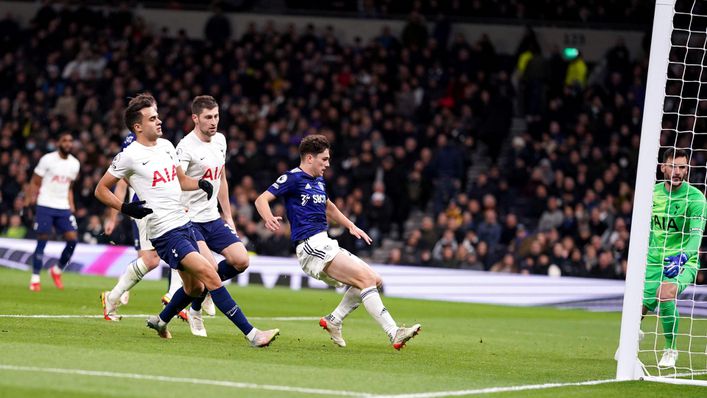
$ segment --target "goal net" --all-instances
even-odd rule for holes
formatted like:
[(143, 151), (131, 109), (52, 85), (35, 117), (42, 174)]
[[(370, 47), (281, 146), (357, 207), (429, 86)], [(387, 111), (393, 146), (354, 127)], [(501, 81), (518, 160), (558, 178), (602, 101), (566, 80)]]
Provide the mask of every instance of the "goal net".
[[(704, 269), (707, 263), (704, 247), (705, 201), (707, 162), (707, 3), (703, 0), (657, 0), (655, 12), (635, 195), (631, 237), (618, 357), (617, 378), (627, 380), (640, 378), (653, 381), (707, 385), (707, 283)], [(666, 256), (678, 261), (681, 252), (688, 260), (676, 278), (668, 278), (663, 271)], [(687, 160), (683, 184), (673, 185), (680, 174), (680, 157)], [(679, 291), (677, 299), (671, 300), (670, 289)], [(679, 154), (664, 162), (666, 152)]]

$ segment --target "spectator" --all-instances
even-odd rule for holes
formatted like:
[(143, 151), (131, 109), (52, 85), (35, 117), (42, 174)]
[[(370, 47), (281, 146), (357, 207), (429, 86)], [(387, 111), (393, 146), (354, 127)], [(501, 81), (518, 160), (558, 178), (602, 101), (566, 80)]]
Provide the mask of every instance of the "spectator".
[(9, 224), (2, 234), (3, 237), (20, 239), (26, 237), (27, 233), (27, 229), (22, 223), (20, 216), (16, 214), (14, 214), (9, 217)]
[(562, 212), (559, 207), (559, 202), (557, 198), (553, 196), (548, 198), (547, 203), (547, 207), (543, 212), (540, 218), (538, 225), (538, 229), (541, 231), (547, 231), (551, 229), (559, 227), (564, 221), (564, 216)]

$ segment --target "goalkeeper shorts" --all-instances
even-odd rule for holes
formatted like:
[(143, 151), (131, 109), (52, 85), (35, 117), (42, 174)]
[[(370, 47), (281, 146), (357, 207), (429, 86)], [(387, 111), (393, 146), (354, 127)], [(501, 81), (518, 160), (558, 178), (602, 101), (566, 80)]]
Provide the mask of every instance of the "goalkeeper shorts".
[(662, 282), (669, 282), (676, 283), (678, 288), (677, 295), (681, 293), (689, 286), (694, 284), (696, 279), (698, 268), (689, 266), (684, 267), (681, 273), (677, 276), (673, 278), (668, 278), (663, 275), (663, 266), (648, 266), (646, 269), (646, 275), (643, 296), (643, 305), (651, 311), (654, 311), (658, 303), (658, 299), (657, 292)]

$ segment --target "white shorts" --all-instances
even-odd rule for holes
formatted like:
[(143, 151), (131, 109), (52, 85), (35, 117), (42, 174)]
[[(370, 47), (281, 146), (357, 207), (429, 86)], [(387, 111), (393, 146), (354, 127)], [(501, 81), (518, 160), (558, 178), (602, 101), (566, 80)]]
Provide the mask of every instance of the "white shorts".
[[(134, 236), (136, 243), (136, 249), (144, 251), (154, 250), (154, 247), (150, 241), (147, 236), (147, 222), (146, 217), (141, 219), (133, 219), (136, 225), (138, 232), (138, 236)], [(139, 249), (137, 244), (139, 243)]]
[(329, 238), (326, 232), (321, 232), (312, 236), (296, 246), (296, 255), (300, 265), (305, 273), (314, 278), (322, 281), (331, 286), (338, 287), (343, 287), (342, 283), (332, 278), (323, 271), (328, 264), (333, 260), (335, 256), (341, 252), (349, 254), (347, 250), (340, 248), (337, 241)]

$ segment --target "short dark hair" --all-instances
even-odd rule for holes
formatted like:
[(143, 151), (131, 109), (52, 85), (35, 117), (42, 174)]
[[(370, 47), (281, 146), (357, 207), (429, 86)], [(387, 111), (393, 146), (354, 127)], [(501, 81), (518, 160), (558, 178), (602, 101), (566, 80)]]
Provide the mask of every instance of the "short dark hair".
[(139, 94), (135, 98), (131, 98), (124, 113), (124, 122), (127, 128), (133, 133), (133, 126), (141, 121), (142, 116), (140, 112), (142, 109), (152, 107), (156, 105), (156, 99), (149, 93), (146, 92)]
[(212, 96), (206, 95), (201, 95), (194, 98), (192, 102), (191, 107), (192, 114), (198, 115), (206, 109), (212, 109), (219, 106), (216, 101)]
[(669, 160), (681, 157), (689, 158), (688, 153), (686, 150), (672, 147), (667, 149), (665, 153), (663, 155), (663, 160), (662, 158), (663, 163), (667, 163)]
[(299, 146), (299, 150), (301, 158), (304, 158), (307, 154), (311, 154), (315, 156), (321, 153), (330, 148), (330, 145), (327, 139), (324, 135), (309, 135), (304, 138), (301, 142)]

